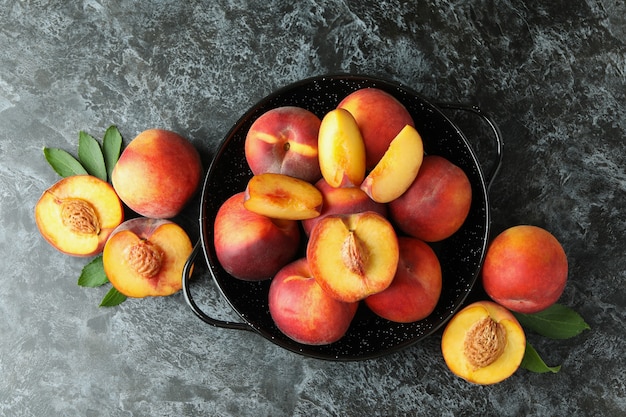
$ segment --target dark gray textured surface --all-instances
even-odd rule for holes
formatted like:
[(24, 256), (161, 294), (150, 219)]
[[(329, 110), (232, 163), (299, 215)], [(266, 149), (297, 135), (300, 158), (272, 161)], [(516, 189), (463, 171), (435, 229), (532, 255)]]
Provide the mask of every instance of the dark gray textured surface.
[[(618, 0), (425, 2), (253, 1), (7, 1), (0, 1), (0, 266), (0, 416), (267, 416), (534, 415), (538, 416), (617, 415), (626, 414), (624, 252), (626, 189), (626, 6)], [(302, 78), (334, 72), (352, 72), (384, 77), (410, 86), (432, 100), (475, 103), (494, 116), (505, 138), (504, 164), (491, 190), (494, 233), (521, 222), (545, 227), (561, 240), (570, 260), (570, 278), (561, 302), (579, 311), (593, 329), (572, 340), (554, 341), (528, 336), (549, 364), (563, 364), (561, 373), (537, 375), (521, 370), (501, 384), (489, 387), (472, 386), (450, 374), (439, 353), (439, 336), (382, 359), (351, 363), (333, 363), (304, 358), (281, 349), (250, 332), (211, 328), (194, 317), (179, 294), (165, 299), (134, 300), (112, 309), (97, 308), (105, 290), (82, 289), (75, 284), (85, 260), (62, 256), (41, 239), (33, 223), (33, 207), (43, 190), (59, 179), (42, 158), (43, 145), (75, 150), (79, 129), (100, 137), (110, 124), (117, 124), (127, 141), (148, 127), (165, 127), (190, 137), (208, 162), (229, 128), (252, 104), (275, 89)], [(227, 305), (212, 288), (201, 288), (209, 310), (218, 317), (233, 318)], [(186, 225), (193, 236), (197, 207), (189, 207)]]

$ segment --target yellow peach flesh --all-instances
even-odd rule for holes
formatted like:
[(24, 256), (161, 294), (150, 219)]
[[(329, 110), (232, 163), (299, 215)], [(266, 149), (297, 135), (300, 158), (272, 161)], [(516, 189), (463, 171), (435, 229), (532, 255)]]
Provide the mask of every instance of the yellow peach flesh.
[(285, 175), (272, 173), (264, 173), (252, 177), (247, 185), (244, 203), (245, 208), (255, 213), (276, 219), (291, 220), (301, 220), (313, 218), (319, 216), (323, 202), (322, 194), (315, 186), (303, 180)]
[(334, 109), (325, 115), (321, 122), (318, 140), (318, 149), (320, 169), (325, 180), (333, 187), (350, 186), (359, 186), (365, 177), (365, 146), (357, 124), (353, 116), (346, 109)]
[(313, 229), (307, 248), (307, 257), (312, 273), (321, 287), (336, 299), (347, 302), (355, 302), (386, 289), (391, 283), (395, 274), (399, 258), (398, 241), (392, 226), (379, 214), (371, 212), (349, 215), (331, 215), (321, 220)]
[(424, 152), (422, 139), (418, 132), (411, 125), (406, 125), (391, 142), (388, 149), (378, 163), (361, 184), (361, 189), (367, 193), (374, 201), (381, 203), (387, 203), (397, 198), (407, 190), (415, 179), (423, 160)]
[[(132, 230), (124, 230), (114, 233), (105, 246), (103, 254), (103, 262), (106, 274), (113, 286), (121, 293), (129, 297), (164, 296), (170, 295), (180, 290), (182, 286), (182, 273), (184, 265), (192, 250), (192, 245), (189, 238), (182, 228), (174, 223), (169, 222), (156, 227), (147, 237)], [(159, 267), (149, 271), (153, 265), (135, 265), (136, 259), (128, 255), (133, 249), (145, 244), (149, 242), (150, 247), (159, 253)]]
[[(518, 368), (524, 355), (526, 343), (525, 334), (519, 323), (511, 313), (503, 307), (489, 301), (482, 301), (469, 305), (455, 315), (448, 324), (443, 333), (441, 345), (445, 362), (452, 372), (470, 382), (484, 385), (497, 383), (511, 376)], [(468, 357), (467, 351), (468, 337), (472, 337), (474, 327), (486, 319), (492, 320), (499, 325), (504, 332), (505, 338), (505, 345), (500, 354), (486, 360), (487, 366), (476, 366), (481, 361)]]
[[(35, 208), (35, 219), (42, 236), (56, 248), (65, 253), (78, 256), (91, 256), (102, 250), (104, 243), (110, 234), (122, 221), (124, 216), (122, 204), (112, 187), (107, 183), (95, 177), (86, 175), (65, 177), (43, 193)], [(90, 231), (85, 228), (80, 232), (76, 225), (77, 220), (68, 221), (68, 211), (77, 215), (75, 208), (70, 207), (70, 204), (74, 206), (80, 205), (93, 211), (96, 219), (89, 221), (97, 224), (97, 228)]]

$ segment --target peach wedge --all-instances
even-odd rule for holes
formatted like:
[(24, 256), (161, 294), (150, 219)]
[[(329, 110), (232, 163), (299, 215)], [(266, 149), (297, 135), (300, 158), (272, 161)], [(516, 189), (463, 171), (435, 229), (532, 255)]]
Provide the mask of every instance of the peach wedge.
[(307, 246), (306, 254), (311, 272), (320, 286), (335, 299), (346, 302), (355, 302), (386, 289), (392, 283), (399, 261), (399, 248), (398, 239), (392, 225), (378, 213), (368, 211), (366, 212), (343, 215), (331, 215), (319, 221), (312, 231)]
[(366, 170), (365, 161), (365, 145), (358, 126), (353, 116), (346, 109), (333, 109), (325, 115), (321, 122), (318, 139), (318, 151), (320, 168), (323, 177), (332, 187), (358, 187), (364, 179)]
[(249, 181), (245, 191), (244, 204), (245, 208), (255, 213), (276, 219), (291, 220), (303, 220), (319, 216), (323, 202), (322, 193), (313, 185), (303, 180), (283, 174), (271, 173), (264, 173), (252, 177)]
[(400, 196), (408, 189), (415, 179), (423, 160), (424, 152), (422, 138), (414, 127), (406, 125), (391, 142), (387, 151), (359, 187), (368, 194), (372, 200), (381, 203), (386, 203), (392, 201)]
[(56, 249), (67, 254), (77, 256), (92, 256), (101, 253), (108, 238), (114, 229), (123, 221), (124, 215), (122, 203), (111, 185), (93, 176), (85, 175), (79, 175), (63, 178), (46, 190), (36, 204), (35, 209), (35, 218), (37, 226), (42, 236)]

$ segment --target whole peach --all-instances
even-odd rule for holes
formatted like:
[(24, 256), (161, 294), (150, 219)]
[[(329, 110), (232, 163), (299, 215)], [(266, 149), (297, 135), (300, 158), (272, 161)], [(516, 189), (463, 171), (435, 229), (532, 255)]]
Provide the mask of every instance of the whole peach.
[(337, 341), (345, 335), (354, 316), (358, 306), (357, 302), (348, 303), (339, 301), (331, 297), (320, 287), (312, 276), (307, 264), (306, 258), (300, 258), (281, 269), (271, 282), (268, 297), (268, 305), (270, 313), (277, 327), (287, 336), (300, 343), (312, 345), (323, 345)]
[(253, 122), (247, 134), (245, 142), (245, 156), (251, 171), (256, 175), (264, 173), (278, 173), (292, 176), (313, 183), (321, 177), (321, 173), (318, 161), (318, 133), (321, 121), (313, 112), (293, 105), (270, 109)]
[(283, 220), (273, 219), (250, 211), (244, 207), (244, 191), (232, 196), (224, 202), (217, 212), (214, 224), (214, 242), (216, 254), (221, 265), (230, 274), (239, 279), (253, 281), (268, 279), (274, 276), (278, 270), (294, 259), (299, 247), (300, 233), (298, 222), (294, 220)]
[(399, 229), (411, 236), (429, 242), (434, 242), (442, 240), (452, 235), (462, 226), (470, 210), (472, 195), (471, 183), (463, 170), (445, 158), (435, 155), (429, 155), (424, 157), (423, 161), (416, 178), (407, 191), (399, 197), (389, 203), (389, 216)]
[(351, 93), (340, 102), (338, 107), (348, 110), (356, 121), (362, 135), (366, 150), (366, 166), (368, 170), (373, 168), (378, 162), (387, 150), (391, 142), (402, 129), (407, 125), (415, 127), (414, 122), (410, 114), (403, 104), (392, 95), (378, 88), (362, 88)]
[(376, 314), (391, 321), (405, 323), (417, 321), (425, 318), (430, 315), (435, 308), (439, 300), (442, 288), (442, 274), (440, 264), (437, 255), (429, 245), (418, 239), (403, 236), (398, 238), (400, 256), (396, 274), (390, 286), (386, 289), (365, 299), (366, 305)]
[(122, 153), (112, 173), (112, 184), (119, 197), (130, 209), (143, 216), (153, 218), (170, 218), (176, 216), (195, 194), (201, 181), (202, 171), (201, 159), (195, 147), (186, 139), (174, 132), (160, 129), (150, 129), (141, 133), (129, 143)]
[(565, 251), (559, 242), (551, 233), (540, 227), (528, 225), (518, 225), (505, 230), (492, 241), (488, 248), (482, 270), (482, 283), (487, 294), (496, 302), (513, 311), (527, 314), (542, 311), (556, 302), (562, 294), (566, 284), (568, 272), (568, 263)]

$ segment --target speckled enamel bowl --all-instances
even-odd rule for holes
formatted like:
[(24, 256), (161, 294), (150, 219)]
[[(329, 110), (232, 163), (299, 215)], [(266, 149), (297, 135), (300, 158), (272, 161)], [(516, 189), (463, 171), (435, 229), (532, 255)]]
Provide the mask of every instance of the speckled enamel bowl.
[[(276, 91), (253, 106), (226, 135), (207, 172), (202, 191), (200, 213), (200, 239), (185, 268), (183, 283), (186, 301), (197, 316), (209, 324), (216, 326), (256, 332), (272, 343), (294, 352), (314, 358), (343, 361), (360, 360), (378, 357), (410, 346), (436, 332), (460, 309), (477, 280), (487, 247), (490, 227), (490, 211), (488, 199), (488, 185), (495, 175), (501, 159), (501, 139), (496, 125), (477, 108), (430, 103), (408, 88), (389, 81), (356, 75), (333, 75), (302, 80)], [(283, 335), (274, 324), (269, 312), (267, 298), (270, 281), (250, 282), (235, 279), (222, 268), (217, 259), (213, 242), (213, 224), (218, 209), (229, 196), (244, 190), (252, 174), (247, 165), (244, 153), (244, 144), (247, 131), (256, 118), (271, 108), (287, 105), (301, 106), (315, 113), (321, 118), (351, 92), (364, 87), (377, 87), (390, 93), (402, 102), (412, 115), (423, 140), (426, 153), (441, 155), (462, 168), (469, 177), (473, 190), (473, 200), (469, 214), (464, 224), (458, 232), (435, 246), (442, 267), (443, 289), (438, 305), (430, 316), (423, 320), (407, 324), (394, 323), (378, 317), (362, 303), (346, 335), (337, 342), (322, 346), (302, 345)], [(225, 321), (212, 318), (202, 310), (193, 298), (189, 276), (190, 266), (201, 249), (204, 253), (211, 275), (221, 293), (240, 318), (240, 322)], [(493, 130), (497, 152), (496, 165), (486, 177), (474, 152), (461, 130), (441, 111), (444, 107), (457, 110), (466, 110), (482, 118)], [(203, 285), (198, 280), (192, 285)]]

